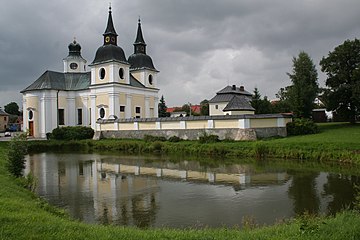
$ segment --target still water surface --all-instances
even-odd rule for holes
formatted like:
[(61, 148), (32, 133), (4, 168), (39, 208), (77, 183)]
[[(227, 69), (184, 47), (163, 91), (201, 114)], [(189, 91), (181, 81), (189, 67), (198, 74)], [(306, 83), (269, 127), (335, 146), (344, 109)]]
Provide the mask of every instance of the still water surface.
[(123, 156), (92, 154), (54, 153), (42, 153), (27, 156), (27, 172), (32, 172), (38, 179), (37, 193), (52, 204), (66, 209), (72, 217), (90, 223), (112, 224), (143, 227), (173, 227), (177, 228), (194, 227), (228, 227), (241, 226), (243, 218), (254, 218), (258, 224), (272, 224), (283, 219), (288, 219), (304, 212), (323, 214), (332, 214), (340, 210), (345, 206), (350, 206), (354, 199), (354, 184), (360, 185), (360, 177), (326, 172), (300, 171), (291, 170), (266, 163), (260, 165), (244, 164), (205, 166), (196, 161), (184, 160), (176, 162), (147, 156)]

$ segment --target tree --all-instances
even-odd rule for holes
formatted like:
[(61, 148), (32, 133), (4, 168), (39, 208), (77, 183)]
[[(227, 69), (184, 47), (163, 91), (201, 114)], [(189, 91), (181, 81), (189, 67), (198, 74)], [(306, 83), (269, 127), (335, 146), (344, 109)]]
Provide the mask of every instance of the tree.
[(203, 116), (208, 116), (209, 114), (209, 101), (206, 99), (204, 99), (204, 100), (200, 102), (200, 114)]
[(181, 108), (182, 111), (186, 112), (186, 115), (189, 116), (190, 116), (190, 105), (188, 104), (184, 104)]
[(327, 104), (327, 109), (330, 110), (335, 111), (339, 114), (344, 114), (351, 123), (356, 123), (356, 118), (360, 112), (360, 41), (356, 39), (354, 40), (347, 40), (342, 44), (336, 47), (333, 51), (329, 53), (327, 57), (323, 57), (320, 62), (321, 70), (327, 74), (326, 86), (328, 87), (324, 94)]
[(167, 108), (164, 97), (162, 94), (160, 101), (158, 105), (158, 116), (161, 117), (168, 117), (169, 115), (169, 113), (167, 113)]
[(5, 112), (7, 112), (9, 114), (14, 115), (18, 115), (20, 114), (19, 109), (19, 108), (18, 104), (14, 102), (11, 102), (9, 103), (5, 106), (4, 107)]
[(287, 73), (293, 84), (287, 88), (287, 92), (286, 94), (292, 111), (296, 117), (310, 118), (312, 114), (312, 110), (314, 106), (314, 101), (319, 91), (317, 80), (318, 77), (316, 68), (312, 60), (308, 54), (302, 51), (301, 51), (298, 56), (293, 58), (293, 66), (292, 73)]
[(271, 113), (272, 111), (272, 107), (270, 102), (267, 98), (267, 96), (266, 96), (262, 99), (261, 100), (261, 95), (257, 87), (255, 87), (253, 95), (252, 96), (251, 106), (255, 109), (255, 114), (264, 114)]

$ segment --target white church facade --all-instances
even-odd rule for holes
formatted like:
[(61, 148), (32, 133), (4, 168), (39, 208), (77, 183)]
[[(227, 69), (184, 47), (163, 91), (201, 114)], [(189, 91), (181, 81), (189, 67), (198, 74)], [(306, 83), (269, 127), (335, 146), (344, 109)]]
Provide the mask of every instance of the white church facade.
[(110, 7), (106, 29), (103, 35), (103, 45), (97, 49), (94, 60), (89, 65), (90, 71), (87, 71), (86, 66), (87, 61), (81, 56), (81, 46), (74, 40), (69, 46), (69, 55), (63, 59), (64, 67), (64, 72), (47, 71), (28, 87), (21, 91), (23, 95), (23, 131), (28, 131), (29, 135), (38, 138), (45, 138), (47, 133), (60, 126), (90, 126), (95, 130), (97, 120), (107, 119), (157, 118), (158, 114), (158, 90), (157, 77), (158, 71), (155, 67), (150, 56), (146, 54), (146, 44), (143, 37), (140, 20), (139, 20), (133, 55), (126, 58), (123, 50), (118, 44), (117, 37), (112, 18), (112, 12)]

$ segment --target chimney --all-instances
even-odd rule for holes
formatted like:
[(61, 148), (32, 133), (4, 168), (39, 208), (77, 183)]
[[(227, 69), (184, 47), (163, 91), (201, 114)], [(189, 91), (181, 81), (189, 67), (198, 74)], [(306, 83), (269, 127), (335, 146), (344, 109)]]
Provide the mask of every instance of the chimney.
[(244, 91), (244, 86), (240, 86), (240, 91)]
[(236, 90), (236, 85), (232, 85), (232, 90)]

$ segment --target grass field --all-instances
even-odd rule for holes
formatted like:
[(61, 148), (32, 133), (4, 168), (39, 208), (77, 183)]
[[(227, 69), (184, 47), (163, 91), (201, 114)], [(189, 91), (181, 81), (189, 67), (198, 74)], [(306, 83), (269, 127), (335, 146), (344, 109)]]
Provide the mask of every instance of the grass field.
[[(5, 169), (6, 149), (7, 143), (0, 141), (0, 239), (124, 239), (194, 239), (198, 240), (217, 239), (329, 239), (360, 239), (360, 214), (354, 211), (345, 211), (334, 217), (303, 217), (273, 226), (253, 229), (250, 223), (243, 230), (235, 229), (204, 229), (200, 230), (194, 229), (179, 230), (173, 229), (150, 229), (144, 230), (128, 227), (89, 225), (72, 220), (61, 210), (51, 206), (24, 188), (21, 181), (10, 176)], [(345, 124), (327, 125), (320, 126), (322, 131), (320, 134), (262, 141), (259, 143), (268, 147), (268, 155), (281, 152), (276, 148), (284, 148), (290, 151), (301, 151), (310, 156), (309, 152), (338, 151), (359, 155), (360, 130), (359, 125), (352, 126)], [(185, 141), (177, 143), (162, 143), (160, 151), (165, 152), (175, 149), (184, 149), (188, 152), (198, 153), (214, 151), (226, 147), (225, 153), (229, 155), (236, 155), (245, 149), (248, 155), (254, 154), (254, 150), (259, 142), (200, 144), (196, 142), (189, 142)], [(158, 148), (154, 148), (153, 143), (145, 143), (141, 141), (124, 141), (107, 140), (98, 142), (48, 143), (38, 142), (32, 144), (34, 149), (43, 149), (47, 147), (56, 147), (78, 144), (79, 147), (106, 149), (109, 143), (111, 150), (120, 150), (126, 147), (125, 143), (128, 142), (127, 148), (133, 151), (158, 151)], [(192, 150), (197, 147), (203, 150)]]

